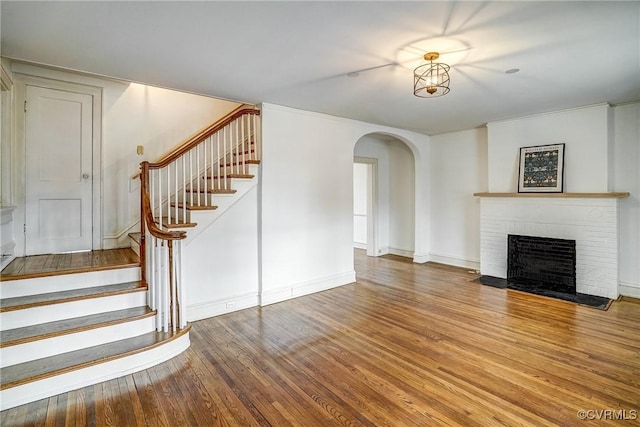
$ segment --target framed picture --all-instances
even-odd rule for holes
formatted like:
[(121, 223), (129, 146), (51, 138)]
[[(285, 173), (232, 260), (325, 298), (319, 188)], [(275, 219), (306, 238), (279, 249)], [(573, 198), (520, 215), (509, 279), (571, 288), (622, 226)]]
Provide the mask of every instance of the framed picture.
[(551, 192), (559, 193), (564, 191), (564, 181), (563, 177), (565, 144), (556, 144), (552, 145), (548, 145), (520, 148), (518, 193), (533, 192)]

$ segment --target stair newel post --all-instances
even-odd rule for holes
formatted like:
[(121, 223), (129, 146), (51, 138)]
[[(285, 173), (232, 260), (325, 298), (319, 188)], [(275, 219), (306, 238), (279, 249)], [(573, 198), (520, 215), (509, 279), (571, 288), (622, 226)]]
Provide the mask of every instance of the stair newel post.
[(175, 290), (175, 283), (173, 257), (173, 243), (170, 239), (167, 243), (168, 251), (168, 266), (169, 288), (169, 324), (174, 332), (176, 328), (174, 312), (175, 312), (175, 300), (174, 296)]
[[(140, 222), (140, 233), (141, 233), (139, 246), (141, 270), (141, 279), (143, 284), (147, 285), (146, 256), (146, 214), (145, 210), (146, 208), (143, 195), (141, 193), (140, 204), (140, 211), (141, 215)], [(148, 183), (149, 165), (147, 161), (141, 162), (141, 172), (140, 176), (141, 184), (140, 190), (143, 194), (148, 191)]]

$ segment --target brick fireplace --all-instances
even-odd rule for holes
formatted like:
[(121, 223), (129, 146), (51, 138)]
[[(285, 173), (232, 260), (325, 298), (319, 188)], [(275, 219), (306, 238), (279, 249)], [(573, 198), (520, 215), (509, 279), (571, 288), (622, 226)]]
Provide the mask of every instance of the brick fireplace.
[(618, 206), (620, 197), (626, 197), (627, 193), (565, 193), (545, 195), (538, 194), (498, 193), (475, 193), (481, 197), (480, 240), (480, 262), (482, 275), (506, 279), (508, 258), (508, 235), (519, 235), (571, 240), (575, 241), (576, 264), (575, 285), (578, 293), (616, 299), (619, 295), (618, 286)]

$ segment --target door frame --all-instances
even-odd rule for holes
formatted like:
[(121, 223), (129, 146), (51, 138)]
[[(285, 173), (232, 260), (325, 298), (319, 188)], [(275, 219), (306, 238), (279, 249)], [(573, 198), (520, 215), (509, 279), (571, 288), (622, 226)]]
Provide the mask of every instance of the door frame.
[(367, 256), (378, 256), (378, 211), (378, 159), (374, 158), (354, 156), (353, 163), (367, 164), (367, 251)]
[(102, 88), (98, 87), (22, 74), (14, 72), (16, 94), (15, 99), (15, 140), (14, 163), (15, 167), (13, 171), (15, 187), (16, 219), (15, 224), (16, 256), (24, 256), (26, 249), (25, 228), (26, 222), (26, 120), (24, 106), (25, 106), (27, 86), (35, 86), (52, 89), (91, 95), (93, 100), (93, 106), (92, 117), (93, 121), (92, 140), (92, 250), (102, 249)]

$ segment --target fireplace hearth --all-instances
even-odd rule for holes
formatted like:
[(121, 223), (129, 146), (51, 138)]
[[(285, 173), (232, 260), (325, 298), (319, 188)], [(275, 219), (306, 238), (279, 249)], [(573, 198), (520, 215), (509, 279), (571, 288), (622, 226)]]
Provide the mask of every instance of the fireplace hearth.
[(576, 294), (576, 242), (573, 240), (509, 234), (508, 238), (507, 283), (521, 287), (572, 294)]

